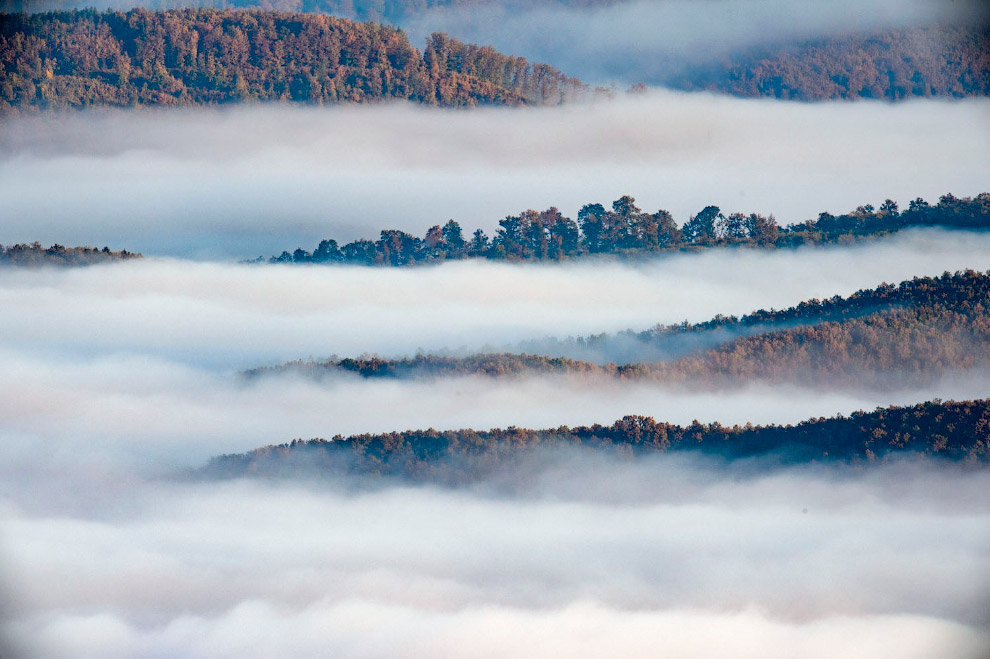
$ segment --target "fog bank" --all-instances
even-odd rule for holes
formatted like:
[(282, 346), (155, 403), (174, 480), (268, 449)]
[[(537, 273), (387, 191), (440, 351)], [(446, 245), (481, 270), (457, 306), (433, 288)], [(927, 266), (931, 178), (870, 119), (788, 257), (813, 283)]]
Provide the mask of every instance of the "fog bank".
[(4, 358), (0, 391), (0, 437), (3, 441), (0, 494), (19, 483), (43, 446), (48, 467), (65, 469), (62, 492), (78, 479), (114, 480), (131, 472), (153, 475), (199, 465), (215, 454), (249, 451), (260, 446), (310, 438), (428, 428), (444, 429), (514, 427), (540, 428), (610, 423), (630, 413), (688, 426), (695, 420), (733, 425), (787, 423), (892, 405), (908, 405), (935, 398), (965, 400), (986, 397), (990, 382), (986, 374), (953, 375), (922, 386), (903, 387), (892, 381), (890, 390), (837, 390), (758, 384), (717, 391), (692, 391), (645, 382), (615, 381), (604, 377), (538, 376), (515, 378), (456, 377), (439, 380), (387, 380), (342, 376), (318, 381), (286, 376), (246, 383), (234, 374), (220, 374), (147, 359), (108, 359), (75, 363), (64, 360), (29, 360), (1, 354)]
[(194, 484), (136, 483), (84, 511), (27, 512), (10, 498), (4, 503), (0, 556), (7, 601), (2, 632), (9, 646), (30, 655), (88, 657), (186, 657), (342, 656), (500, 656), (539, 653), (596, 656), (618, 652), (630, 656), (981, 656), (987, 651), (985, 601), (990, 510), (981, 494), (990, 485), (987, 474), (904, 463), (866, 471), (797, 469), (755, 476), (720, 477), (712, 465), (668, 457), (632, 464), (576, 455), (535, 478), (513, 497), (468, 491), (401, 488), (355, 492), (242, 482)]
[(459, 352), (508, 348), (521, 341), (647, 328), (659, 323), (702, 322), (719, 313), (742, 315), (761, 308), (787, 308), (812, 297), (825, 298), (904, 279), (964, 269), (990, 270), (990, 234), (918, 230), (848, 248), (813, 248), (794, 250), (710, 250), (698, 254), (674, 255), (637, 263), (581, 261), (560, 265), (514, 265), (480, 260), (417, 268), (254, 266), (149, 259), (80, 269), (6, 269), (0, 277), (0, 348), (23, 353), (86, 359), (101, 355), (134, 355), (223, 369), (242, 369), (299, 358), (377, 354), (388, 356), (411, 355), (418, 350)]
[(984, 191), (990, 176), (990, 100), (912, 101), (899, 104), (796, 104), (658, 92), (639, 97), (564, 108), (440, 110), (402, 105), (323, 108), (272, 106), (190, 110), (89, 111), (52, 116), (9, 118), (0, 123), (0, 197), (4, 198), (2, 241), (108, 245), (152, 254), (240, 258), (277, 253), (300, 246), (311, 251), (321, 238), (377, 238), (380, 228), (398, 228), (422, 235), (429, 226), (454, 218), (470, 231), (480, 226), (491, 234), (504, 215), (556, 205), (573, 218), (583, 203), (606, 203), (631, 193), (645, 210), (668, 209), (681, 224), (709, 203), (733, 211), (773, 213), (781, 223), (809, 220), (822, 211), (840, 213), (890, 197), (903, 205), (919, 195), (933, 201), (946, 192), (968, 197)]

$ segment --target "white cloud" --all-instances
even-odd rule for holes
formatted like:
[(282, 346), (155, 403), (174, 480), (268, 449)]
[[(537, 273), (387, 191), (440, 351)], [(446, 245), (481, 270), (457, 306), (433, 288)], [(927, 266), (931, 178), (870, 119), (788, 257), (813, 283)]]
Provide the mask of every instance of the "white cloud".
[(558, 266), (518, 266), (476, 261), (412, 269), (249, 266), (150, 260), (83, 269), (6, 271), (0, 282), (2, 348), (52, 355), (147, 355), (200, 365), (239, 368), (311, 356), (354, 356), (367, 352), (395, 355), (430, 350), (503, 347), (521, 340), (646, 328), (658, 323), (701, 322), (719, 313), (741, 315), (760, 308), (785, 308), (812, 297), (824, 298), (911, 278), (968, 268), (990, 270), (990, 238), (978, 233), (919, 231), (849, 249), (810, 249), (793, 251), (715, 250), (696, 255), (670, 256), (634, 264), (579, 262)]
[[(769, 475), (722, 477), (709, 465), (670, 458), (631, 465), (597, 460), (574, 466), (567, 479), (552, 470), (526, 493), (507, 497), (453, 490), (395, 488), (352, 492), (260, 483), (140, 484), (79, 514), (5, 512), (2, 545), (9, 606), (3, 629), (8, 641), (48, 656), (315, 656), (462, 655), (466, 646), (477, 656), (519, 655), (542, 647), (553, 653), (598, 656), (609, 647), (632, 655), (749, 656), (865, 656), (922, 657), (949, 651), (955, 656), (979, 656), (988, 646), (979, 611), (985, 589), (988, 508), (977, 494), (987, 487), (987, 474), (904, 464), (866, 472), (801, 469)], [(595, 498), (618, 487), (627, 486), (619, 501)]]
[(797, 104), (657, 92), (644, 97), (560, 108), (446, 111), (401, 105), (315, 109), (266, 106), (231, 109), (81, 112), (55, 117), (20, 117), (0, 122), (0, 195), (5, 199), (3, 243), (38, 240), (47, 243), (109, 245), (159, 254), (250, 257), (302, 246), (311, 251), (320, 239), (376, 238), (380, 228), (399, 228), (422, 235), (427, 227), (454, 218), (470, 230), (480, 226), (491, 232), (504, 215), (556, 205), (573, 218), (583, 203), (610, 201), (632, 193), (646, 210), (669, 209), (680, 222), (712, 202), (727, 211), (774, 213), (782, 223), (815, 218), (820, 211), (843, 212), (890, 197), (904, 204), (919, 195), (933, 201), (946, 192), (964, 196), (983, 192), (990, 173), (990, 100), (915, 101), (898, 104)]

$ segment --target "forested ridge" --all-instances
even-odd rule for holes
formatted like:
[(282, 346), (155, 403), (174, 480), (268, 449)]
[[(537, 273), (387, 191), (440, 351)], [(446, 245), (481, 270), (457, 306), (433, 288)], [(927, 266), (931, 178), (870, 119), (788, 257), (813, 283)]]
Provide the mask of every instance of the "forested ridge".
[(552, 67), (501, 54), (489, 47), (468, 45), (439, 33), (431, 36), (423, 52), (413, 47), (402, 30), (373, 23), (361, 23), (325, 15), (249, 10), (186, 9), (154, 12), (136, 9), (126, 12), (97, 12), (93, 10), (38, 14), (0, 14), (0, 112), (21, 108), (153, 105), (183, 106), (248, 101), (292, 101), (318, 104), (399, 99), (440, 106), (558, 104), (570, 96), (585, 92), (585, 85)]
[(133, 253), (126, 250), (114, 251), (105, 246), (101, 249), (87, 246), (75, 247), (67, 247), (57, 243), (45, 249), (39, 242), (29, 244), (18, 244), (7, 246), (0, 245), (0, 266), (6, 265), (27, 266), (52, 265), (67, 266), (85, 265), (133, 259), (142, 257), (141, 253)]
[(444, 431), (432, 429), (317, 439), (263, 447), (247, 453), (214, 457), (197, 475), (207, 477), (297, 477), (304, 474), (331, 477), (354, 475), (393, 477), (452, 484), (480, 478), (531, 454), (537, 449), (573, 447), (605, 451), (622, 455), (640, 455), (690, 451), (732, 459), (770, 456), (781, 463), (824, 462), (872, 462), (913, 454), (964, 462), (985, 468), (990, 462), (990, 400), (957, 402), (936, 400), (906, 407), (892, 407), (828, 418), (814, 418), (792, 426), (724, 426), (718, 423), (678, 426), (642, 416), (626, 416), (612, 424), (532, 430), (514, 427), (481, 431), (468, 429)]
[[(698, 348), (670, 361), (638, 361), (600, 364), (566, 357), (535, 354), (488, 353), (459, 357), (425, 354), (399, 359), (384, 359), (379, 356), (294, 362), (246, 371), (249, 378), (285, 372), (317, 376), (352, 372), (363, 377), (507, 376), (521, 374), (596, 374), (623, 379), (648, 379), (670, 384), (710, 387), (760, 381), (798, 383), (811, 386), (834, 385), (888, 388), (916, 385), (953, 372), (990, 367), (990, 273), (969, 271), (925, 277), (860, 291), (846, 298), (813, 299), (784, 310), (760, 310), (742, 318), (721, 315), (706, 323), (659, 326), (636, 335), (644, 350), (671, 340)], [(706, 341), (704, 334), (717, 331), (714, 341)]]
[[(520, 85), (504, 74), (491, 75), (492, 68), (519, 68), (521, 58), (505, 58), (490, 50), (481, 54), (482, 66), (460, 70), (453, 66), (446, 77), (428, 64), (420, 75), (398, 62), (387, 67), (362, 66), (321, 56), (328, 42), (337, 38), (310, 28), (281, 51), (271, 44), (286, 37), (285, 31), (237, 23), (236, 29), (213, 26), (191, 38), (190, 33), (151, 27), (147, 35), (117, 30), (120, 48), (108, 48), (98, 22), (63, 12), (54, 20), (73, 24), (69, 27), (45, 24), (51, 17), (15, 23), (25, 42), (15, 45), (20, 66), (4, 68), (19, 79), (13, 97), (4, 95), (5, 102), (59, 107), (99, 103), (115, 105), (134, 103), (184, 104), (252, 99), (321, 102), (356, 101), (396, 97), (446, 105), (468, 105), (477, 103), (560, 102), (582, 88), (549, 66), (534, 65)], [(651, 81), (669, 87), (687, 90), (706, 90), (735, 95), (811, 101), (834, 99), (884, 99), (894, 101), (914, 97), (961, 97), (990, 94), (990, 25), (975, 18), (968, 23), (928, 25), (849, 33), (814, 39), (769, 42), (698, 60), (673, 58)], [(365, 41), (374, 49), (398, 33), (391, 26), (379, 35), (353, 36), (361, 32), (375, 32), (371, 22), (398, 25), (411, 18), (449, 10), (498, 6), (508, 11), (545, 7), (599, 7), (621, 4), (621, 0), (502, 0), (216, 0), (199, 0), (189, 4), (268, 13), (280, 18), (301, 13), (370, 22), (344, 39), (345, 51)], [(156, 70), (156, 58), (144, 59), (138, 50), (161, 36), (167, 49), (195, 62), (197, 46), (216, 60), (185, 68), (162, 57), (167, 76)], [(73, 2), (0, 0), (4, 12), (56, 10)], [(73, 53), (95, 48), (103, 66), (84, 64), (77, 75), (64, 72), (80, 61)], [(402, 47), (388, 55), (413, 58), (412, 48), (398, 32)], [(124, 61), (126, 55), (134, 79), (121, 78)], [(313, 62), (299, 56), (300, 49), (314, 48)], [(220, 57), (227, 42), (234, 46), (235, 57)], [(169, 11), (175, 2), (142, 2)], [(218, 86), (210, 95), (200, 88), (205, 80)], [(39, 40), (57, 43), (56, 49), (39, 48)], [(132, 36), (139, 48), (127, 48)], [(369, 80), (347, 80), (348, 75)], [(28, 101), (32, 91), (38, 103)], [(642, 57), (633, 50), (630, 58)]]
[(985, 24), (974, 26), (932, 26), (907, 28), (756, 47), (734, 52), (716, 62), (689, 68), (668, 80), (669, 86), (691, 90), (701, 89), (736, 95), (812, 101), (831, 99), (876, 99), (899, 100), (911, 97), (958, 97), (990, 95), (990, 27)]
[[(193, 6), (239, 9), (255, 9), (288, 12), (323, 13), (359, 21), (397, 22), (414, 15), (430, 11), (466, 8), (482, 8), (486, 6), (502, 6), (507, 8), (558, 7), (600, 7), (619, 4), (626, 0), (190, 0), (186, 5)], [(0, 0), (0, 10), (9, 13), (22, 12), (55, 11), (80, 4), (65, 0)], [(174, 8), (177, 4), (172, 0), (146, 0), (141, 6), (161, 10)]]
[(543, 211), (527, 210), (499, 221), (499, 228), (491, 238), (480, 228), (467, 237), (459, 223), (453, 220), (429, 228), (423, 238), (395, 229), (381, 230), (378, 240), (360, 239), (341, 246), (335, 239), (323, 239), (311, 253), (300, 247), (267, 260), (272, 263), (352, 264), (398, 266), (471, 258), (516, 261), (559, 261), (587, 255), (635, 255), (730, 246), (772, 248), (849, 243), (862, 238), (882, 236), (910, 227), (936, 227), (974, 229), (990, 229), (990, 193), (984, 192), (972, 198), (944, 194), (934, 206), (920, 197), (911, 202), (904, 212), (889, 198), (878, 209), (869, 203), (839, 217), (823, 211), (816, 219), (781, 227), (772, 215), (733, 213), (726, 216), (718, 206), (708, 205), (680, 227), (669, 211), (643, 212), (628, 194), (613, 202), (610, 209), (599, 203), (584, 204), (575, 220), (564, 216), (555, 206)]

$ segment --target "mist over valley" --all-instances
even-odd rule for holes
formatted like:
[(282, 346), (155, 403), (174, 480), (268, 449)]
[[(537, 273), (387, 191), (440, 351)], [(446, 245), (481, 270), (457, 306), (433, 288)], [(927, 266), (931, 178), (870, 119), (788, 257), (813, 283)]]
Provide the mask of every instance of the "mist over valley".
[(976, 1), (274, 0), (100, 0), (96, 2), (0, 0), (0, 656), (13, 658), (254, 657), (984, 657), (990, 655), (990, 294), (990, 71), (986, 7)]

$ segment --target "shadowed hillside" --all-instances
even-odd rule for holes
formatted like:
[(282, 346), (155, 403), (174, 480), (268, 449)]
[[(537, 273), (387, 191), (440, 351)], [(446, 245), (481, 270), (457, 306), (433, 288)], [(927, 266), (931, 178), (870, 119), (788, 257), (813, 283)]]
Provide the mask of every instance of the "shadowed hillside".
[[(662, 326), (624, 337), (627, 351), (634, 354), (636, 341), (646, 355), (665, 351), (674, 356), (668, 361), (635, 361), (621, 365), (596, 363), (563, 357), (532, 354), (483, 354), (460, 357), (424, 354), (402, 359), (372, 357), (333, 359), (320, 362), (295, 362), (246, 372), (250, 378), (279, 373), (297, 373), (315, 376), (352, 373), (368, 378), (439, 377), (477, 375), (496, 377), (527, 374), (594, 374), (623, 379), (643, 379), (695, 387), (725, 386), (754, 381), (799, 383), (809, 386), (875, 387), (883, 389), (916, 385), (937, 379), (947, 373), (990, 367), (990, 274), (969, 271), (932, 278), (926, 277), (857, 292), (847, 298), (815, 299), (785, 310), (761, 310), (740, 318), (720, 316), (706, 323)], [(606, 349), (611, 337), (601, 336), (585, 340), (590, 348)]]
[(723, 426), (717, 423), (679, 426), (640, 416), (627, 416), (611, 425), (533, 430), (511, 427), (506, 429), (439, 431), (433, 429), (302, 441), (261, 448), (245, 454), (224, 455), (212, 459), (198, 474), (207, 477), (269, 476), (274, 477), (365, 475), (406, 478), (451, 484), (481, 478), (542, 448), (575, 447), (637, 455), (689, 450), (731, 459), (769, 456), (782, 463), (817, 461), (853, 462), (883, 460), (900, 455), (917, 454), (985, 466), (990, 462), (990, 401), (944, 402), (936, 400), (909, 407), (893, 407), (829, 418), (810, 419), (794, 426)]

